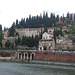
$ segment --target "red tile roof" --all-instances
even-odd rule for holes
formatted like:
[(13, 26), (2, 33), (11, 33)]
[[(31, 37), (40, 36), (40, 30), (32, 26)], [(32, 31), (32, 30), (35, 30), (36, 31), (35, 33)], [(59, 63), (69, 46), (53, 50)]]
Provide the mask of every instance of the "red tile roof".
[(40, 41), (52, 41), (52, 39), (40, 39)]
[(61, 23), (62, 24), (64, 23), (62, 21), (58, 21), (57, 24)]

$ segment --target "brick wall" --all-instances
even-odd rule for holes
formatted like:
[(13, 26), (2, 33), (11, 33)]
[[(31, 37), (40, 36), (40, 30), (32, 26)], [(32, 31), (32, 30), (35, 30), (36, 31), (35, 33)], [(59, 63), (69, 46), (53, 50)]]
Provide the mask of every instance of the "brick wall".
[(75, 62), (75, 54), (71, 53), (60, 53), (48, 52), (35, 52), (35, 59), (38, 60), (47, 60), (60, 61), (71, 62)]

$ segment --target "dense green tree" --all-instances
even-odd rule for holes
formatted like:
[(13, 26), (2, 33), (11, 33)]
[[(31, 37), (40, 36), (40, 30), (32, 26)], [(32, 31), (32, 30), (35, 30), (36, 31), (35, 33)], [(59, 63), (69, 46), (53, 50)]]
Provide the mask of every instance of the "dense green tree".
[(8, 48), (10, 48), (10, 44), (11, 45), (9, 40), (7, 40), (6, 44), (5, 42), (5, 47)]
[(56, 20), (57, 23), (59, 20), (59, 15), (57, 15)]
[(71, 23), (71, 20), (69, 18), (65, 18), (67, 19), (65, 20), (67, 24), (67, 25)]
[(60, 27), (60, 33), (58, 33), (62, 36), (63, 36), (62, 27)]
[(59, 34), (61, 36), (63, 36), (62, 27), (60, 27), (60, 30), (55, 30), (55, 33), (58, 38)]
[(2, 30), (2, 25), (0, 25), (0, 48), (2, 45), (2, 41), (3, 37)]
[(56, 43), (56, 31), (54, 27), (54, 35), (55, 45)]
[(20, 44), (21, 46), (21, 40), (19, 36), (17, 40), (19, 46)]
[(15, 39), (15, 47), (17, 47), (18, 43), (18, 41), (19, 40)]
[(63, 20), (62, 15), (60, 19), (62, 21)]
[(39, 38), (37, 34), (35, 37), (35, 46), (38, 47), (39, 42)]
[(15, 24), (14, 21), (12, 25), (9, 29), (9, 36), (14, 36), (15, 30)]
[(67, 18), (71, 18), (69, 16), (69, 11), (67, 14)]
[(54, 27), (56, 22), (55, 18), (55, 14), (51, 13), (50, 20), (50, 27)]
[(31, 45), (33, 48), (35, 45), (35, 39), (33, 35), (32, 34), (31, 41), (32, 42)]
[(23, 35), (22, 40), (19, 38), (15, 40), (16, 47), (18, 45), (23, 45), (29, 47), (35, 47), (33, 46), (37, 47), (39, 42), (39, 37), (37, 35), (34, 37), (33, 38), (33, 34), (31, 38), (30, 36), (28, 37), (24, 36)]
[(70, 20), (72, 20), (72, 13), (70, 16)]
[(64, 14), (63, 15), (63, 24), (65, 20)]
[(55, 14), (51, 13), (50, 18), (52, 25), (54, 21), (54, 15)]
[(25, 37), (23, 35), (22, 40), (22, 45), (25, 45)]
[(18, 22), (18, 18), (16, 21), (16, 27), (19, 28)]
[(2, 25), (0, 23), (0, 31), (2, 31)]
[(2, 45), (2, 32), (0, 30), (0, 49)]
[(74, 22), (75, 20), (75, 14), (74, 16)]
[(8, 28), (4, 27), (4, 31), (8, 30)]
[(11, 42), (10, 45), (11, 48), (14, 48), (14, 42)]
[(55, 27), (62, 27), (64, 25), (60, 23), (55, 25), (57, 26)]
[(48, 32), (47, 27), (46, 25), (44, 28), (44, 32)]

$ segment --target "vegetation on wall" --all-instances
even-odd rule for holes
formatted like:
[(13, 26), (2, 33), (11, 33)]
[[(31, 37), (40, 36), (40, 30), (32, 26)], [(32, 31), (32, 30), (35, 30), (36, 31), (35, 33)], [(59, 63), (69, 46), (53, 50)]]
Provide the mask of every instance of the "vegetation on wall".
[(5, 44), (5, 46), (7, 49), (12, 48), (14, 48), (14, 42), (10, 42), (8, 39)]

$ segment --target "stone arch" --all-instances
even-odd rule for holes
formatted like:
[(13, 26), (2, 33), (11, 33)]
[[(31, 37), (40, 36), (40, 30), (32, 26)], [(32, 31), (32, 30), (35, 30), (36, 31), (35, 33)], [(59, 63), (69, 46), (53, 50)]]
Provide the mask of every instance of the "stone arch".
[(32, 60), (34, 60), (34, 54), (32, 54)]
[(29, 59), (28, 58), (28, 53), (25, 53), (25, 60)]

